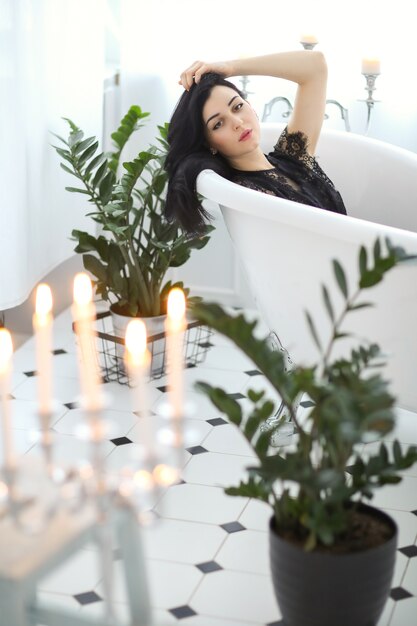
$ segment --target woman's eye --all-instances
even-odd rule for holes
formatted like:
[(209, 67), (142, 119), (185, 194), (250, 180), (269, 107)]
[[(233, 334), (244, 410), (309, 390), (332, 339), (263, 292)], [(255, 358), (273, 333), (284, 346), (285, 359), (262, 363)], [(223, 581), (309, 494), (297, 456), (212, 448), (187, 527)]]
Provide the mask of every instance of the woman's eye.
[(235, 108), (236, 111), (240, 110), (243, 106), (244, 103), (242, 102), (240, 103), (238, 103)]
[(219, 121), (214, 125), (212, 130), (218, 130), (216, 129), (220, 128), (221, 124), (221, 122)]

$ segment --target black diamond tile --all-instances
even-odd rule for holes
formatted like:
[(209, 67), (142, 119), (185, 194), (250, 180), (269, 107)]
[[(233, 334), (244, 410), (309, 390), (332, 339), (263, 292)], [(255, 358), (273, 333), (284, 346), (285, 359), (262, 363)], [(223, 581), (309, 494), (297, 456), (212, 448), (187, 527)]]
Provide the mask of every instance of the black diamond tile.
[(53, 356), (54, 355), (58, 355), (67, 354), (68, 352), (66, 350), (62, 349), (56, 349), (52, 351)]
[(228, 423), (227, 421), (222, 418), (213, 418), (205, 421), (213, 426), (218, 426), (223, 425)]
[(215, 344), (210, 343), (212, 342), (206, 341), (208, 342), (202, 342), (198, 344), (200, 347), (207, 348), (211, 347)]
[(223, 524), (221, 526), (226, 532), (231, 533), (238, 532), (246, 529), (244, 526), (237, 521), (233, 521), (235, 522), (231, 522)]
[(172, 609), (169, 609), (169, 612), (173, 615), (178, 619), (182, 619), (184, 618), (193, 616), (197, 614), (192, 608), (187, 605), (183, 605), (183, 606), (176, 607)]
[(38, 374), (38, 373), (35, 369), (34, 371), (30, 371), (24, 372), (22, 373), (28, 377), (31, 377), (39, 375)]
[(261, 373), (260, 371), (255, 369), (256, 370), (252, 370), (246, 371), (244, 373), (251, 377), (255, 376), (262, 375), (262, 371)]
[(169, 391), (169, 387), (167, 386), (161, 386), (156, 388), (158, 389), (158, 390), (164, 393), (168, 392)]
[(240, 393), (231, 393), (227, 394), (229, 398), (234, 399), (236, 400), (245, 398), (245, 396)]
[(396, 601), (404, 599), (412, 596), (412, 594), (403, 588), (401, 587), (398, 587), (391, 589), (390, 596), (394, 601)]
[(189, 369), (196, 368), (196, 364), (194, 363), (189, 363), (185, 365), (186, 369)]
[(208, 452), (208, 450), (201, 446), (194, 446), (192, 447), (186, 448), (186, 449), (190, 454), (195, 455), (204, 453)]
[(309, 408), (315, 406), (314, 402), (307, 400), (308, 401), (304, 401), (300, 402), (300, 406), (302, 406), (304, 408)]
[(196, 564), (196, 567), (202, 572), (206, 574), (209, 573), (223, 569), (219, 564), (214, 561), (208, 561), (210, 562), (199, 563), (201, 564)]
[(411, 510), (411, 513), (417, 516), (417, 510), (413, 510), (412, 512)]
[(79, 404), (76, 402), (71, 402), (67, 403), (64, 403), (64, 406), (69, 409), (75, 409), (79, 408)]
[(77, 594), (73, 596), (79, 603), (79, 604), (84, 605), (90, 604), (104, 600), (94, 591), (90, 591), (83, 593)]
[(125, 437), (119, 437), (110, 440), (114, 445), (119, 446), (128, 444), (133, 443), (129, 438)]
[(417, 556), (417, 546), (415, 545), (410, 545), (403, 548), (400, 548), (399, 551), (403, 553), (406, 556), (410, 558), (415, 557)]

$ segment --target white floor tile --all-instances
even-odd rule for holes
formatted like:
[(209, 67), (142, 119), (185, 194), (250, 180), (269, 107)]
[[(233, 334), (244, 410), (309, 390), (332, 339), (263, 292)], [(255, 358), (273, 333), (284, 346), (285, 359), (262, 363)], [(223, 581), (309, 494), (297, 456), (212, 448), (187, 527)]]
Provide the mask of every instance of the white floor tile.
[(217, 452), (227, 454), (231, 454), (243, 456), (256, 457), (255, 453), (239, 429), (234, 424), (225, 424), (213, 428), (204, 441), (204, 447), (213, 452)]
[(392, 486), (388, 485), (376, 490), (375, 495), (372, 501), (372, 505), (378, 507), (387, 508), (406, 511), (415, 510), (417, 509), (417, 478), (405, 476), (399, 484)]
[[(186, 564), (172, 563), (168, 561), (163, 561), (147, 559), (145, 565), (145, 574), (149, 588), (151, 607), (158, 609), (169, 609), (188, 604), (191, 596), (193, 592), (200, 582), (203, 576), (201, 572), (194, 566)], [(114, 597), (116, 602), (127, 603), (127, 597), (124, 579), (124, 573), (120, 562), (116, 562), (114, 569)], [(102, 584), (100, 583), (96, 586), (95, 590), (99, 595), (103, 595)]]
[(225, 569), (230, 570), (236, 570), (242, 572), (247, 572), (269, 576), (270, 572), (269, 547), (269, 536), (267, 532), (246, 530), (240, 532), (232, 533), (229, 535), (216, 556), (216, 562)]
[(278, 620), (280, 615), (272, 587), (270, 577), (240, 572), (218, 571), (205, 576), (201, 584), (192, 598), (190, 604), (197, 612), (206, 615), (234, 620), (266, 624)]
[(386, 508), (385, 512), (392, 517), (397, 524), (399, 532), (398, 547), (403, 547), (411, 545), (415, 543), (417, 539), (417, 516), (407, 511), (398, 511)]
[[(62, 404), (78, 401), (81, 392), (78, 379), (72, 378), (54, 377), (53, 384), (53, 399)], [(28, 400), (34, 400), (37, 396), (37, 377), (29, 377), (13, 390), (13, 394), (17, 399)]]
[(156, 507), (157, 511), (162, 517), (180, 519), (198, 522), (205, 522), (215, 524), (221, 524), (236, 520), (238, 519), (248, 500), (244, 498), (228, 496), (224, 492), (223, 488), (200, 485), (185, 484), (170, 487)]
[[(221, 413), (203, 393), (187, 390), (186, 393), (186, 403), (189, 405), (192, 418), (197, 419), (206, 420), (222, 416)], [(166, 394), (161, 394), (158, 400), (153, 404), (152, 409), (155, 413), (166, 413), (166, 408), (167, 398)]]
[(94, 553), (87, 551), (80, 551), (60, 567), (41, 581), (38, 587), (43, 591), (73, 595), (93, 590), (97, 585), (102, 577), (98, 561)]
[[(132, 413), (119, 411), (107, 410), (102, 412), (102, 419), (105, 421), (108, 428), (108, 438), (111, 439), (124, 436), (138, 421), (138, 417)], [(54, 430), (62, 434), (73, 435), (77, 435), (81, 428), (86, 422), (85, 412), (80, 409), (73, 409), (67, 411), (65, 415), (54, 424)]]
[(395, 427), (392, 432), (387, 435), (387, 440), (392, 440), (397, 439), (402, 443), (417, 444), (417, 415), (409, 410), (398, 408), (396, 411), (396, 422)]
[(415, 626), (416, 622), (417, 608), (417, 597), (411, 597), (396, 602), (391, 620), (388, 626)]
[(243, 371), (255, 369), (253, 363), (241, 350), (234, 346), (224, 345), (220, 345), (214, 347), (209, 350), (204, 361), (204, 369), (218, 368), (220, 370), (232, 370)]
[[(37, 401), (15, 399), (11, 401), (10, 407), (11, 411), (13, 428), (24, 430), (35, 431), (39, 430), (40, 426), (40, 422), (38, 414), (38, 408), (39, 406)], [(55, 411), (49, 425), (54, 426), (69, 409), (59, 404), (55, 407)]]
[(417, 557), (412, 557), (414, 558), (409, 559), (408, 566), (406, 569), (405, 574), (403, 578), (401, 586), (408, 591), (417, 597)]
[(212, 453), (204, 453), (193, 456), (183, 471), (183, 477), (186, 482), (205, 485), (218, 486), (231, 486), (238, 485), (243, 478), (247, 475), (246, 471), (246, 467), (252, 463), (251, 457), (246, 457), (235, 455), (231, 455)]
[(226, 533), (220, 526), (176, 520), (162, 519), (152, 527), (144, 529), (143, 534), (147, 555), (152, 559), (165, 560), (180, 563), (198, 564), (213, 560), (218, 550), (226, 539)]
[(74, 611), (74, 613), (78, 613), (80, 609), (80, 605), (77, 601), (72, 595), (61, 593), (43, 591), (39, 591), (37, 595), (38, 600), (43, 604), (41, 605), (46, 605), (51, 608), (66, 608), (69, 610)]
[(250, 500), (239, 519), (239, 520), (246, 528), (256, 530), (267, 531), (269, 527), (269, 522), (273, 512), (271, 507), (267, 504), (258, 500)]
[(247, 382), (247, 375), (239, 371), (235, 371), (212, 369), (201, 367), (186, 370), (184, 376), (185, 380), (185, 384), (188, 389), (193, 390), (196, 382), (201, 381), (206, 382), (214, 386), (218, 386), (222, 388), (228, 393), (235, 393), (240, 392)]

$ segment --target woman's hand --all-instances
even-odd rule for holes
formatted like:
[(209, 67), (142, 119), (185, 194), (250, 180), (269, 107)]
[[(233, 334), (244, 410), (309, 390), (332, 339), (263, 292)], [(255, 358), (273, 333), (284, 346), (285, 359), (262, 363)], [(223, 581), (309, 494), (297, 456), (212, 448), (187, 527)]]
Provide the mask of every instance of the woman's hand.
[(184, 87), (187, 91), (190, 89), (194, 81), (197, 85), (203, 75), (208, 72), (214, 72), (222, 75), (226, 78), (233, 75), (233, 69), (231, 63), (227, 62), (218, 62), (208, 63), (201, 61), (196, 61), (188, 68), (182, 72), (178, 83)]

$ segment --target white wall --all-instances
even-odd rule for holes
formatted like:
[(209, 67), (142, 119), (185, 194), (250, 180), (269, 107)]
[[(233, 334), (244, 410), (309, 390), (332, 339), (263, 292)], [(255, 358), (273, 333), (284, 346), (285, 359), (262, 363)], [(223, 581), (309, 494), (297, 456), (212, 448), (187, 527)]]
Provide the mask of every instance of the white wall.
[[(143, 81), (128, 97), (145, 103), (152, 112), (155, 123), (167, 120), (182, 91), (177, 82), (180, 71), (199, 58), (214, 60), (237, 57), (241, 54), (260, 54), (299, 47), (300, 33), (314, 33), (319, 40), (318, 48), (325, 53), (329, 68), (328, 97), (338, 100), (350, 110), (353, 132), (363, 133), (365, 129), (366, 105), (358, 100), (366, 97), (365, 80), (361, 73), (362, 56), (375, 55), (381, 59), (382, 71), (374, 97), (381, 100), (376, 106), (368, 135), (417, 151), (417, 91), (415, 87), (415, 25), (408, 0), (396, 0), (395, 5), (379, 0), (354, 1), (341, 3), (333, 0), (295, 0), (291, 2), (275, 0), (233, 3), (222, 0), (174, 0), (153, 0), (149, 2), (137, 0), (121, 0), (121, 60), (126, 82), (133, 76)], [(266, 78), (252, 78), (249, 89), (256, 92), (251, 101), (260, 112), (264, 103), (277, 95), (293, 96), (294, 89), (284, 81)]]

